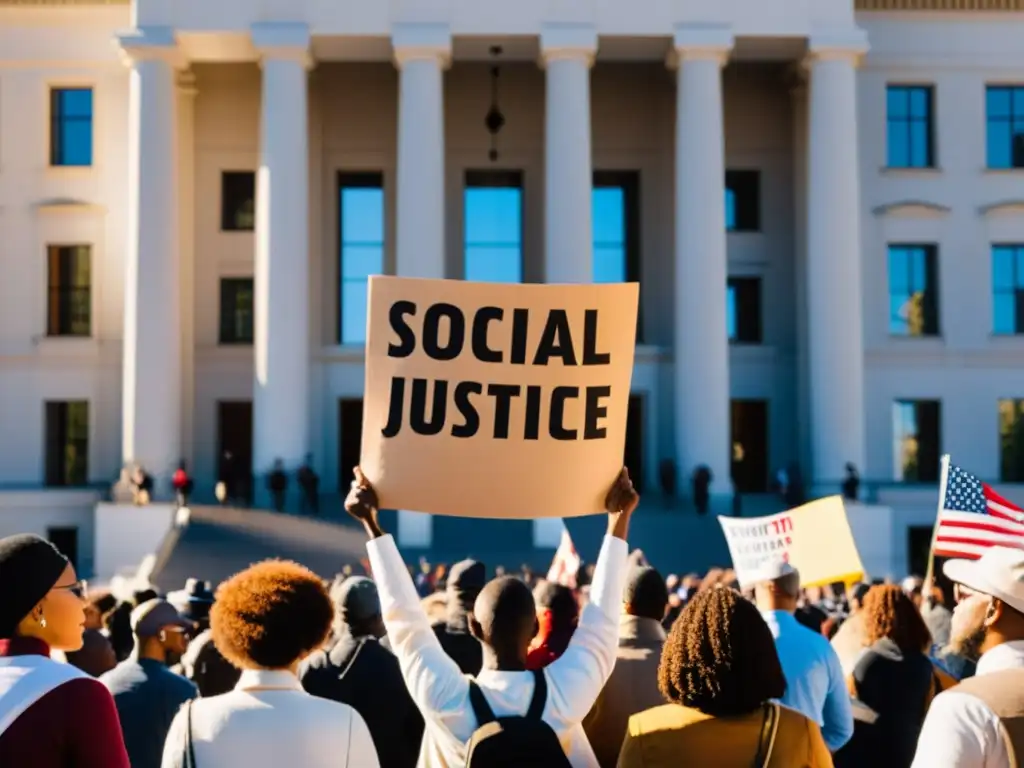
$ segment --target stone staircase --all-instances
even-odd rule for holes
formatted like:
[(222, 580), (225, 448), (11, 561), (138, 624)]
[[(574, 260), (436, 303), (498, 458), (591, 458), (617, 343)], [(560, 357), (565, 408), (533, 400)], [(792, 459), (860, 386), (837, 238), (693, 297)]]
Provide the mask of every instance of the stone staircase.
[[(157, 555), (150, 580), (162, 590), (179, 589), (187, 577), (196, 576), (217, 583), (254, 562), (271, 557), (297, 560), (327, 579), (349, 564), (359, 573), (359, 565), (366, 556), (364, 532), (341, 511), (341, 498), (325, 496), (321, 501), (322, 517), (314, 518), (272, 512), (197, 505), (192, 508), (188, 523), (170, 530)], [(664, 573), (700, 572), (729, 563), (728, 549), (714, 512), (732, 513), (728, 499), (717, 504), (712, 513), (702, 518), (687, 504), (645, 497), (631, 525), (630, 547), (642, 549), (650, 562)], [(503, 565), (511, 571), (526, 563), (540, 573), (546, 571), (555, 550), (534, 547), (531, 520), (501, 521), (440, 517), (434, 517), (433, 544), (429, 549), (403, 548), (403, 555), (410, 565), (423, 558), (432, 563), (451, 563), (470, 556), (491, 566)], [(595, 561), (607, 523), (603, 515), (565, 521), (578, 551), (586, 563)], [(773, 496), (744, 497), (743, 517), (761, 516), (780, 511), (782, 506)], [(391, 533), (397, 531), (397, 514), (386, 511), (381, 514), (382, 526)]]

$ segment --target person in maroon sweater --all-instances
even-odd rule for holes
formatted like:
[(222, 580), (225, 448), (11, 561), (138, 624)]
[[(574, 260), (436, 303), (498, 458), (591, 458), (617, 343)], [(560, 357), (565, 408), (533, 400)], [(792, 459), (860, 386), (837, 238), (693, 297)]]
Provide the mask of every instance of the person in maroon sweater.
[(81, 648), (85, 619), (82, 587), (71, 564), (46, 540), (33, 535), (19, 535), (0, 540), (0, 766), (42, 768), (130, 768), (113, 699), (103, 684), (71, 666), (50, 660), (50, 650), (75, 651)]

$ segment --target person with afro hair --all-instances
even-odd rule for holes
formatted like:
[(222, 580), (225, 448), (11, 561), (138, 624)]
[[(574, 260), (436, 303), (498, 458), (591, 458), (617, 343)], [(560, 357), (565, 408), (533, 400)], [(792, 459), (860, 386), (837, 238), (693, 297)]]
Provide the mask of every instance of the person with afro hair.
[(833, 762), (817, 724), (799, 713), (772, 702), (785, 694), (786, 684), (771, 632), (755, 606), (729, 587), (718, 586), (698, 593), (680, 614), (665, 641), (658, 672), (659, 690), (669, 703), (631, 716), (618, 763), (619, 768), (672, 768), (683, 765), (743, 768), (758, 764), (770, 768), (828, 768)]
[(351, 706), (305, 693), (296, 674), (301, 662), (324, 645), (334, 621), (334, 607), (324, 584), (317, 575), (294, 562), (265, 560), (233, 576), (219, 587), (210, 617), (213, 642), (224, 657), (243, 672), (233, 691), (186, 704), (174, 719), (164, 749), (162, 768), (184, 768), (188, 766), (285, 766), (297, 768), (379, 768), (378, 758), (366, 722)]

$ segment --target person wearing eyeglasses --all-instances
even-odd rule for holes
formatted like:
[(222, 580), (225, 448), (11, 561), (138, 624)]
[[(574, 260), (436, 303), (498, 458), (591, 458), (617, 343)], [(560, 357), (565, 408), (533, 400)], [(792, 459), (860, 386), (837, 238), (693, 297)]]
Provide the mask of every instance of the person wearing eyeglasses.
[(130, 620), (135, 645), (129, 657), (99, 679), (112, 693), (117, 708), (127, 749), (133, 768), (159, 768), (162, 759), (164, 743), (174, 717), (184, 703), (198, 697), (198, 689), (194, 683), (170, 670), (168, 665), (180, 658), (188, 647), (190, 633), (195, 629), (194, 623), (184, 618), (170, 602), (160, 599), (151, 599), (137, 606), (132, 612)]
[(25, 534), (0, 539), (0, 766), (30, 766), (38, 768), (130, 768), (115, 704), (106, 687), (75, 667), (50, 659), (52, 651), (76, 651), (82, 647), (85, 622), (84, 590), (71, 563), (51, 543), (35, 535)]

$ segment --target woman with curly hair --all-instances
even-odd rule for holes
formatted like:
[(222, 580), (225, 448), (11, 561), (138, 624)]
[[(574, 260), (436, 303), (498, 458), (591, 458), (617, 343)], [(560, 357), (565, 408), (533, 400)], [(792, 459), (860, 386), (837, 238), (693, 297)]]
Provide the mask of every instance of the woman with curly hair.
[(931, 636), (920, 612), (910, 597), (898, 585), (876, 585), (866, 593), (862, 606), (865, 650), (857, 661), (847, 682), (852, 695), (871, 711), (870, 721), (857, 719), (853, 738), (835, 757), (836, 766), (857, 766), (870, 765), (874, 768), (907, 768), (912, 764), (921, 727), (931, 699), (939, 692), (953, 683), (952, 679), (937, 669), (927, 655), (931, 645)]
[(210, 615), (213, 642), (224, 657), (243, 672), (232, 692), (187, 703), (175, 717), (166, 740), (162, 768), (216, 768), (230, 766), (287, 766), (291, 768), (378, 768), (379, 762), (369, 731), (362, 717), (348, 705), (305, 693), (296, 674), (301, 661), (324, 644), (334, 620), (334, 606), (321, 579), (299, 564), (282, 561), (265, 561), (237, 574), (219, 587)]
[(755, 606), (727, 587), (714, 587), (698, 593), (688, 604), (674, 624), (664, 645), (658, 674), (660, 691), (669, 703), (632, 716), (618, 763), (619, 768), (677, 768), (713, 766), (721, 768), (830, 768), (832, 761), (817, 724), (795, 711), (772, 703), (785, 693), (786, 684), (771, 632)]

